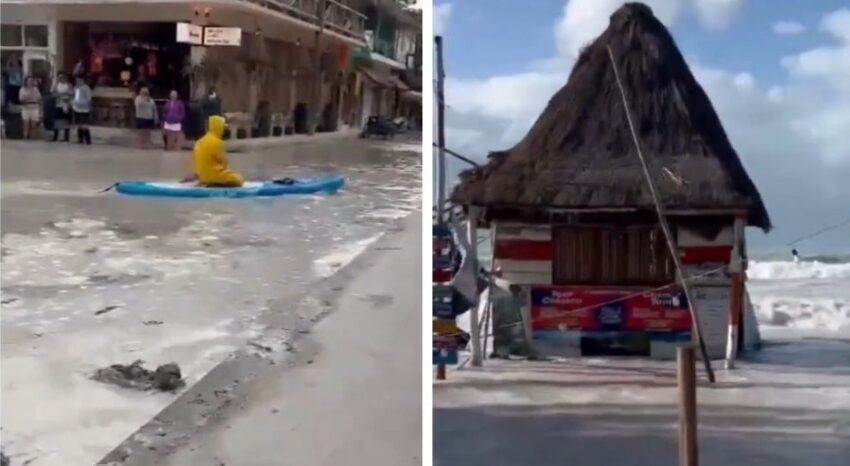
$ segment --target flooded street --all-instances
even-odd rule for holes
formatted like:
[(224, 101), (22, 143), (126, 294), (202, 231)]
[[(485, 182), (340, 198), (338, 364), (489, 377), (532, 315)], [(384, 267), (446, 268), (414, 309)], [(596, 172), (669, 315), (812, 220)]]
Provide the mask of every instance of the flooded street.
[(405, 227), (402, 218), (421, 209), (421, 150), (417, 144), (373, 143), (353, 139), (285, 146), (230, 154), (231, 165), (251, 179), (339, 174), (347, 179), (340, 194), (241, 200), (183, 200), (127, 197), (102, 190), (121, 179), (174, 180), (184, 176), (189, 154), (138, 150), (109, 146), (5, 142), (2, 149), (2, 420), (3, 451), (18, 465), (81, 465), (94, 463), (176, 398), (174, 394), (135, 392), (93, 382), (89, 377), (99, 367), (142, 359), (149, 366), (177, 362), (190, 386), (239, 346), (263, 333), (265, 315), (296, 312), (279, 303), (309, 292), (309, 287), (334, 274), (388, 231)]

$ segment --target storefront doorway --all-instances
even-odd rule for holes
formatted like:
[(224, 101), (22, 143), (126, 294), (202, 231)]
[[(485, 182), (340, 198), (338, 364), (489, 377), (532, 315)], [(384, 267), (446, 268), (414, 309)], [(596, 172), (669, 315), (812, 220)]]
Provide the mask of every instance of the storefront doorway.
[(115, 127), (133, 127), (134, 117), (133, 100), (142, 86), (147, 87), (156, 102), (163, 105), (171, 90), (176, 90), (182, 99), (189, 99), (190, 83), (189, 72), (190, 46), (176, 42), (176, 23), (66, 22), (62, 26), (66, 38), (64, 51), (66, 73), (79, 62), (85, 71), (85, 76), (93, 86), (92, 119), (95, 125)]

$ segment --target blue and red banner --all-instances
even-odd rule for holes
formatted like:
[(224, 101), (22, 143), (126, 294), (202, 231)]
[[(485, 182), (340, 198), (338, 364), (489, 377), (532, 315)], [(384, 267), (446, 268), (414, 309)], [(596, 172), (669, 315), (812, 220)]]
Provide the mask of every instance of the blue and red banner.
[(684, 292), (676, 286), (662, 291), (641, 291), (622, 289), (609, 289), (570, 287), (531, 287), (531, 313), (533, 330), (555, 330), (616, 331), (639, 330), (662, 331), (682, 331), (691, 329), (691, 320)]

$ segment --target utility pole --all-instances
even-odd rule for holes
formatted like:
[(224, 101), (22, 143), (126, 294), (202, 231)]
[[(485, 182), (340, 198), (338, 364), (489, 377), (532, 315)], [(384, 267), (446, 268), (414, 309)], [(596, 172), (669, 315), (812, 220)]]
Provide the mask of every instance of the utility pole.
[(310, 104), (308, 107), (308, 134), (314, 134), (316, 126), (316, 115), (320, 114), (321, 91), (324, 80), (323, 72), (321, 69), (321, 41), (325, 27), (325, 17), (327, 0), (318, 0), (317, 12), (318, 22), (318, 28), (315, 35), (313, 54), (313, 68), (315, 73), (310, 100)]
[(445, 154), (445, 127), (444, 118), (445, 114), (444, 97), (444, 75), (442, 45), (442, 36), (435, 36), (435, 51), (437, 63), (437, 126), (438, 164), (437, 162), (438, 176), (437, 211), (437, 218), (439, 225), (445, 222), (444, 210), (445, 206), (446, 177), (445, 170), (446, 159)]

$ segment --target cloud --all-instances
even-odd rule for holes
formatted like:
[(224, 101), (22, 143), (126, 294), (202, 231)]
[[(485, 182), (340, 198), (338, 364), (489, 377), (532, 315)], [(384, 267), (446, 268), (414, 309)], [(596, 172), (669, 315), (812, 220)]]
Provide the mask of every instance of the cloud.
[[(589, 43), (607, 27), (610, 15), (620, 6), (627, 2), (624, 0), (571, 0), (566, 3), (555, 27), (556, 44), (559, 51), (563, 56), (571, 59), (577, 57), (580, 49)], [(645, 0), (646, 4), (651, 7), (655, 15), (666, 25), (671, 25), (680, 12), (681, 0)]]
[(820, 23), (820, 30), (832, 37), (836, 43), (819, 47), (805, 51), (799, 54), (784, 57), (781, 62), (791, 75), (798, 78), (815, 80), (829, 84), (832, 88), (841, 92), (850, 93), (850, 39), (850, 9), (841, 9), (825, 16)]
[(798, 22), (794, 21), (787, 21), (781, 20), (774, 23), (772, 27), (774, 33), (781, 35), (796, 35), (801, 33), (806, 30), (805, 26)]
[[(845, 78), (850, 75), (850, 10), (842, 9), (824, 16), (818, 28), (824, 33), (824, 43), (783, 58), (781, 63), (788, 76), (783, 85), (765, 85), (744, 70), (725, 70), (689, 57), (692, 70), (712, 101), (733, 144), (750, 174), (759, 187), (777, 226), (777, 231), (761, 243), (780, 246), (784, 240), (810, 232), (838, 212), (846, 212), (850, 191), (845, 181), (850, 178), (850, 81)], [(523, 137), (554, 93), (566, 82), (574, 53), (604, 29), (609, 14), (622, 2), (605, 0), (599, 2), (571, 0), (556, 24), (556, 39), (561, 58), (537, 63), (523, 72), (475, 80), (447, 79), (447, 125), (463, 137), (446, 141), (449, 147), (464, 154), (481, 157), (489, 151), (509, 148)], [(681, 12), (673, 2), (659, 2), (655, 10), (663, 13), (661, 20), (672, 24)], [(818, 239), (826, 245), (832, 239), (834, 247), (850, 248), (844, 233)], [(593, 12), (588, 6), (603, 2), (611, 11)], [(565, 28), (567, 24), (584, 25), (571, 31)]]
[(450, 18), (453, 7), (451, 3), (443, 3), (434, 6), (433, 15), (433, 33), (435, 36), (445, 34)]
[(738, 14), (743, 4), (743, 0), (694, 0), (697, 11), (701, 22), (705, 27), (713, 29), (721, 29), (727, 27)]

